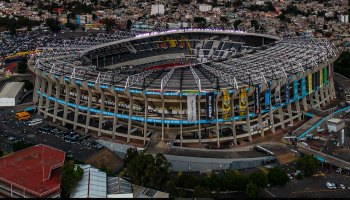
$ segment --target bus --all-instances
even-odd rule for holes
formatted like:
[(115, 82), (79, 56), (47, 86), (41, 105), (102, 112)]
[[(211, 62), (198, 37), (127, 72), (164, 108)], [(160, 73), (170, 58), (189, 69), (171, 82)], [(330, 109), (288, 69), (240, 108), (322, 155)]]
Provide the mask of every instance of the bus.
[(31, 117), (29, 112), (24, 111), (22, 112), (18, 112), (15, 114), (15, 118), (19, 121), (25, 120), (29, 120), (30, 118)]

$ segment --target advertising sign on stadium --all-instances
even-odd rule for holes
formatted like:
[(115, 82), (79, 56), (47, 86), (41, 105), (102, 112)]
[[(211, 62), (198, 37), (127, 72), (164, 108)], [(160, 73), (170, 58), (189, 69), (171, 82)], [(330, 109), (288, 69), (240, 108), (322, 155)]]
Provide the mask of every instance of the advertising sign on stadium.
[(254, 109), (256, 114), (259, 114), (261, 109), (260, 106), (259, 93), (260, 95), (260, 87), (255, 87), (254, 94)]
[(206, 94), (206, 117), (209, 121), (210, 120), (213, 118), (215, 110), (215, 105), (214, 100), (215, 96), (214, 92), (210, 92)]
[(307, 92), (306, 91), (306, 79), (304, 78), (301, 79), (302, 94), (303, 97), (306, 96)]
[(196, 95), (192, 93), (188, 93), (187, 96), (187, 105), (188, 117), (188, 121), (192, 122), (196, 121)]
[(324, 74), (324, 84), (328, 83), (328, 72), (326, 71), (328, 71), (326, 66), (323, 70)]
[(230, 113), (231, 109), (230, 104), (230, 96), (228, 90), (223, 90), (222, 93), (223, 94), (222, 99), (222, 106), (223, 120), (229, 120), (231, 116)]
[(308, 77), (308, 93), (311, 94), (312, 92), (312, 74), (309, 74)]
[(290, 101), (290, 94), (289, 91), (290, 93), (289, 88), (290, 90), (289, 85), (289, 79), (288, 79), (285, 85), (285, 102), (288, 104)]
[(270, 94), (270, 83), (269, 83), (267, 88), (265, 92), (265, 109), (268, 109), (266, 110), (270, 109), (270, 97), (271, 99)]
[(246, 114), (246, 110), (248, 101), (247, 96), (246, 88), (241, 88), (240, 91), (239, 107), (240, 112), (240, 116), (245, 116)]
[(323, 72), (321, 69), (320, 74), (320, 82), (319, 86), (322, 87), (324, 82), (323, 77)]
[(299, 81), (295, 80), (293, 82), (293, 91), (294, 99), (297, 99), (298, 97), (298, 82)]

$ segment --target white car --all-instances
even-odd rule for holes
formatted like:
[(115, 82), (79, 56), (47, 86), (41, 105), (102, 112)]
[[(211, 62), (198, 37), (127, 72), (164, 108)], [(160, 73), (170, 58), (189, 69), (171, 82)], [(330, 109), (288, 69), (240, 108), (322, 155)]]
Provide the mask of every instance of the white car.
[(343, 184), (339, 184), (339, 187), (342, 189), (346, 189), (344, 185)]
[(329, 182), (327, 182), (326, 185), (327, 188), (330, 189), (334, 189), (333, 185)]

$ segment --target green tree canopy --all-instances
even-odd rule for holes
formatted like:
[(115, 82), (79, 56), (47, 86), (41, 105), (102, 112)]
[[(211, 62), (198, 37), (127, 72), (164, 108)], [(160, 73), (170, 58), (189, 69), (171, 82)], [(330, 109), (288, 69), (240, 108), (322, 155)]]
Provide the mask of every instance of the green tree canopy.
[(251, 174), (250, 174), (249, 178), (251, 181), (253, 183), (260, 187), (266, 187), (266, 186), (268, 182), (267, 176), (264, 173), (260, 172), (255, 172)]
[(275, 185), (279, 185), (283, 186), (289, 181), (289, 177), (287, 175), (281, 168), (277, 167), (274, 168), (269, 170), (268, 175), (268, 179), (271, 184)]
[(69, 198), (70, 194), (74, 189), (77, 184), (81, 179), (83, 176), (84, 172), (82, 168), (75, 164), (73, 160), (66, 161), (62, 168), (63, 172), (62, 174), (61, 181), (62, 197), (67, 198)]
[(125, 160), (126, 166), (126, 172), (135, 184), (154, 189), (159, 190), (163, 190), (166, 182), (169, 178), (169, 174), (171, 165), (162, 154), (157, 154), (154, 158), (151, 154), (139, 153), (135, 154), (135, 150), (128, 150), (128, 156)]
[(260, 189), (255, 183), (251, 182), (250, 181), (247, 185), (246, 190), (246, 194), (247, 194), (249, 198), (256, 198), (260, 190)]
[(301, 170), (304, 174), (304, 176), (308, 177), (309, 176), (313, 175), (318, 167), (319, 166), (319, 162), (314, 156), (310, 155), (305, 155), (307, 156), (302, 157), (297, 160), (297, 169)]
[(60, 23), (57, 19), (49, 18), (47, 19), (46, 20), (46, 24), (50, 29), (51, 31), (56, 32), (60, 31), (61, 30)]

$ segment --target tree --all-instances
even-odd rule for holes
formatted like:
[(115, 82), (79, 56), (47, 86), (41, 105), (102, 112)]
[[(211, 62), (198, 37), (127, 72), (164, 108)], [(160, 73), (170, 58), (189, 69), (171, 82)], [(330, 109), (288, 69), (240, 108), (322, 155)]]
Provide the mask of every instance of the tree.
[(304, 174), (304, 176), (308, 177), (309, 176), (313, 175), (318, 167), (319, 166), (319, 162), (314, 156), (310, 155), (305, 155), (307, 156), (302, 157), (297, 160), (297, 169), (301, 170)]
[(28, 67), (27, 63), (27, 59), (26, 58), (22, 58), (19, 62), (17, 68), (17, 72), (21, 74), (24, 74), (26, 71)]
[(260, 172), (255, 172), (251, 174), (250, 174), (249, 178), (251, 181), (253, 183), (260, 187), (266, 187), (266, 186), (268, 182), (268, 180), (265, 174)]
[(137, 148), (128, 148), (127, 151), (127, 153), (125, 157), (124, 158), (124, 162), (126, 166), (132, 159), (133, 159), (140, 154), (138, 153)]
[(0, 156), (1, 158), (4, 154), (4, 153), (1, 149), (0, 151)]
[(134, 153), (131, 149), (127, 154), (128, 157), (125, 159), (126, 163), (126, 169), (125, 167), (126, 172), (132, 180), (134, 184), (140, 185), (146, 187), (158, 190), (163, 190), (166, 182), (169, 178), (169, 173), (171, 165), (165, 158), (162, 154), (158, 154), (154, 157), (150, 154), (146, 154), (143, 152), (139, 154)]
[(269, 170), (268, 175), (268, 179), (271, 184), (275, 185), (279, 185), (283, 186), (289, 181), (289, 177), (287, 175), (281, 168), (277, 167), (274, 168)]
[(165, 190), (168, 194), (169, 192), (170, 198), (171, 198), (175, 196), (177, 192), (176, 186), (174, 181), (172, 180), (168, 180), (165, 184)]
[(257, 20), (253, 19), (252, 21), (251, 19), (251, 27), (255, 27), (254, 28), (256, 32), (258, 30), (260, 25), (259, 26), (259, 22)]
[(200, 197), (202, 198), (206, 198), (210, 197), (210, 195), (202, 186), (198, 185), (194, 187), (194, 190), (192, 195), (194, 195), (191, 197), (196, 198)]
[(255, 183), (251, 182), (250, 181), (247, 185), (246, 190), (246, 194), (247, 194), (249, 198), (256, 198), (258, 193), (259, 193), (260, 189)]
[(57, 19), (49, 18), (47, 19), (46, 20), (46, 24), (50, 29), (52, 32), (57, 32), (61, 30), (60, 23)]
[(61, 193), (63, 198), (69, 198), (70, 194), (73, 190), (79, 181), (82, 179), (84, 172), (82, 168), (76, 165), (75, 164), (73, 160), (66, 161), (62, 168), (63, 173), (62, 174), (61, 181), (61, 185), (62, 193)]

